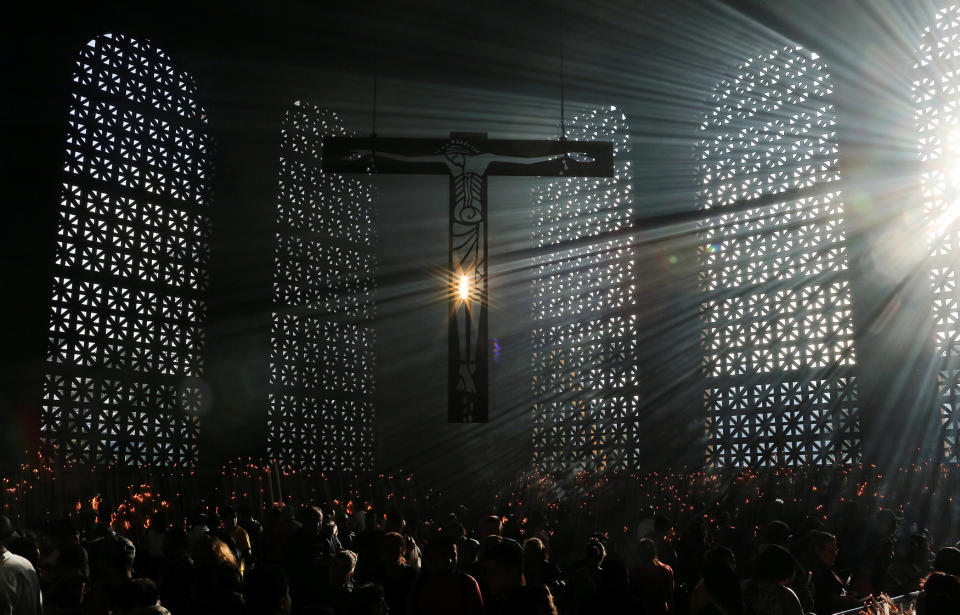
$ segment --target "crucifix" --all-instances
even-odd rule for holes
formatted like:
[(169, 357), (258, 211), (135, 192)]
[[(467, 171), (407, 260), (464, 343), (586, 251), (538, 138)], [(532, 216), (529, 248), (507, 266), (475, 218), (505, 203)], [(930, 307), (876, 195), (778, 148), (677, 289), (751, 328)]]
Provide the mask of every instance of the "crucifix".
[(447, 175), (449, 179), (449, 215), (448, 272), (451, 282), (448, 323), (448, 422), (486, 422), (488, 418), (487, 309), (487, 177), (494, 176), (612, 177), (613, 173), (613, 146), (611, 142), (554, 140), (516, 140), (488, 139), (486, 133), (451, 133), (449, 139), (428, 138), (328, 137), (323, 139), (322, 167), (325, 172), (346, 173), (381, 173)]

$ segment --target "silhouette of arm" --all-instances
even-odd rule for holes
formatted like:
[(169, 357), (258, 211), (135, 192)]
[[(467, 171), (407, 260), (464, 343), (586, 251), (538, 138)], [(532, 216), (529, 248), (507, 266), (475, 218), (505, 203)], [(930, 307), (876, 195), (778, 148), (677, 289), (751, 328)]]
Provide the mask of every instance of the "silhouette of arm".
[(358, 160), (364, 157), (372, 156), (406, 162), (445, 162), (445, 157), (442, 155), (420, 155), (414, 156), (398, 154), (388, 152), (368, 150), (351, 150), (345, 157), (346, 160)]
[(567, 159), (579, 162), (594, 162), (594, 158), (582, 152), (570, 152), (566, 153), (562, 153), (546, 156), (511, 156), (483, 155), (488, 158), (488, 162), (501, 162), (515, 164), (525, 164), (523, 165), (533, 164), (555, 160)]

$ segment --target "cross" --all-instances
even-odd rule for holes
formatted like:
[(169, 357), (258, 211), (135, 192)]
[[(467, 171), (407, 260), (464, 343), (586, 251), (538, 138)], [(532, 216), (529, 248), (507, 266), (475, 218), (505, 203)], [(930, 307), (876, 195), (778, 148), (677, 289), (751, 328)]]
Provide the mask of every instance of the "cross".
[(613, 146), (612, 142), (553, 140), (518, 140), (488, 139), (486, 133), (451, 133), (449, 139), (425, 138), (378, 138), (327, 137), (323, 139), (322, 167), (325, 172), (445, 175), (449, 176), (449, 219), (448, 274), (451, 280), (448, 324), (448, 422), (484, 422), (488, 421), (487, 306), (487, 176), (611, 177), (613, 173)]

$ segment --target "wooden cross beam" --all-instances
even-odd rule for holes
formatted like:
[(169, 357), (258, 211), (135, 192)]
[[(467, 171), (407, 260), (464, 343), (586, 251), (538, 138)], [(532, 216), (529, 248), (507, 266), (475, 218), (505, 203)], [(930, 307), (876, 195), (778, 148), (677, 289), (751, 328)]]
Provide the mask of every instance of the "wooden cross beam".
[(322, 169), (327, 172), (445, 175), (449, 176), (449, 229), (448, 264), (452, 287), (449, 303), (448, 368), (448, 422), (484, 422), (488, 421), (487, 302), (487, 176), (613, 177), (613, 142), (553, 140), (518, 140), (488, 139), (486, 133), (451, 133), (450, 139), (327, 137), (323, 139)]

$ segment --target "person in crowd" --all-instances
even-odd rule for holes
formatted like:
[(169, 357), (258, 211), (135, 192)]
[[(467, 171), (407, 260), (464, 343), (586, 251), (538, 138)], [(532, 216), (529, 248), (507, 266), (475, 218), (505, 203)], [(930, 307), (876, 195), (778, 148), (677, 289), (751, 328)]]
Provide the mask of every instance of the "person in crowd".
[(597, 537), (590, 537), (585, 544), (582, 558), (570, 566), (563, 577), (563, 593), (560, 597), (563, 612), (576, 613), (589, 610), (589, 606), (595, 598), (599, 590), (602, 564), (606, 556), (606, 550), (602, 541)]
[(387, 532), (394, 532), (403, 535), (406, 529), (406, 520), (397, 508), (393, 508), (387, 512), (384, 520), (383, 529)]
[(211, 535), (201, 535), (195, 542), (190, 554), (194, 565), (194, 580), (189, 607), (190, 611), (196, 614), (224, 614), (237, 613), (242, 607), (242, 582), (239, 566), (230, 548), (221, 540)]
[(749, 615), (803, 615), (803, 609), (797, 596), (789, 587), (795, 576), (797, 566), (795, 558), (785, 549), (775, 544), (767, 544), (757, 561), (757, 571), (754, 577), (746, 582), (743, 587), (743, 596), (744, 614)]
[[(867, 524), (848, 516), (852, 510), (865, 512), (882, 503), (866, 494), (857, 507), (844, 505), (831, 494), (806, 500), (770, 490), (758, 497), (754, 487), (713, 500), (677, 488), (676, 478), (670, 478), (669, 500), (658, 503), (656, 519), (645, 503), (634, 504), (612, 490), (584, 509), (550, 505), (529, 495), (480, 504), (476, 510), (497, 510), (475, 523), (482, 542), (468, 537), (462, 520), (474, 518), (465, 506), (445, 516), (437, 501), (406, 499), (407, 524), (396, 508), (386, 515), (371, 512), (387, 495), (353, 493), (323, 510), (310, 501), (296, 507), (280, 506), (264, 511), (269, 536), (258, 550), (232, 507), (205, 500), (192, 509), (180, 500), (143, 524), (115, 515), (103, 500), (92, 515), (82, 498), (74, 511), (67, 497), (64, 516), (36, 507), (27, 515), (11, 500), (10, 512), (25, 528), (6, 537), (3, 562), (22, 556), (38, 576), (44, 611), (50, 615), (117, 615), (163, 613), (165, 605), (176, 615), (257, 612), (326, 615), (384, 611), (411, 615), (546, 612), (574, 615), (609, 612), (654, 614), (727, 615), (796, 613), (796, 597), (804, 612), (829, 613), (861, 606), (860, 595), (883, 592), (894, 596), (923, 586), (921, 610), (929, 613), (956, 612), (951, 582), (960, 576), (960, 550), (948, 546), (933, 556), (932, 544), (954, 544), (958, 525), (952, 515), (925, 505), (903, 509), (909, 533), (900, 536), (900, 558), (890, 564), (899, 508), (892, 495), (883, 501), (891, 507)], [(276, 583), (262, 587), (270, 598), (243, 606), (244, 577), (256, 569), (273, 565), (282, 569), (282, 593)], [(817, 528), (841, 529), (850, 543), (867, 545), (857, 557), (845, 558), (855, 575), (851, 590), (844, 585), (847, 572), (838, 572), (838, 538)], [(357, 532), (352, 542), (364, 552), (345, 551), (337, 529), (353, 524)], [(624, 548), (648, 513), (651, 538)], [(658, 558), (658, 541), (680, 558), (674, 570)], [(425, 545), (420, 573), (410, 564), (417, 542)], [(340, 524), (329, 523), (327, 511), (350, 512)], [(231, 550), (237, 536), (247, 536), (246, 549)], [(563, 574), (553, 561), (568, 563), (583, 553)], [(247, 512), (245, 524), (255, 528), (258, 514)], [(785, 554), (804, 554), (803, 568)], [(666, 515), (675, 516), (678, 541)], [(676, 574), (686, 570), (686, 586)], [(192, 543), (183, 528), (193, 529)], [(355, 508), (341, 502), (364, 502)], [(360, 590), (365, 580), (377, 583)]]
[(899, 520), (896, 512), (888, 508), (884, 508), (876, 512), (872, 522), (866, 545), (868, 549), (872, 546), (887, 540), (891, 540), (896, 544), (897, 531), (899, 527)]
[(6, 545), (9, 551), (24, 558), (32, 564), (34, 568), (39, 570), (40, 566), (40, 549), (36, 534), (32, 531), (28, 529), (22, 529), (13, 536), (12, 536)]
[(159, 578), (160, 570), (163, 559), (163, 543), (165, 534), (169, 528), (168, 514), (162, 510), (155, 513), (149, 517), (149, 526), (140, 541), (140, 547), (137, 551), (137, 558), (136, 567), (144, 575), (155, 579)]
[(55, 563), (47, 569), (46, 582), (44, 590), (44, 610), (47, 615), (79, 615), (82, 606), (90, 573), (87, 553), (78, 543), (62, 547)]
[(697, 516), (685, 524), (676, 547), (677, 555), (677, 567), (674, 571), (676, 577), (675, 582), (692, 588), (702, 576), (702, 570), (706, 551), (708, 550), (707, 537), (707, 530), (702, 516)]
[(717, 516), (717, 526), (714, 538), (714, 546), (728, 547), (735, 555), (734, 549), (738, 548), (739, 544), (739, 530), (734, 523), (730, 512), (725, 510), (719, 512)]
[(547, 528), (547, 521), (544, 515), (540, 509), (534, 509), (525, 520), (524, 527), (525, 535), (530, 538), (537, 538), (544, 546), (546, 550), (549, 550), (550, 544), (550, 533)]
[(358, 558), (355, 574), (355, 582), (359, 584), (365, 584), (369, 582), (375, 573), (378, 566), (380, 541), (385, 533), (379, 524), (379, 520), (372, 510), (358, 511), (355, 517), (358, 531), (353, 541)]
[(254, 568), (247, 573), (243, 580), (243, 596), (244, 606), (242, 611), (249, 615), (290, 615), (292, 606), (287, 579), (282, 568), (274, 565), (262, 565)]
[(149, 609), (162, 606), (160, 602), (158, 588), (152, 580), (144, 578), (135, 578), (129, 580), (118, 589), (116, 603), (117, 608), (112, 612), (116, 615), (141, 615)]
[(414, 583), (408, 598), (407, 615), (484, 615), (484, 606), (478, 583), (474, 578), (457, 570), (457, 545), (455, 541), (445, 537), (433, 539), (426, 546), (424, 556), (424, 566)]
[(357, 555), (348, 549), (334, 555), (330, 561), (329, 572), (326, 586), (321, 595), (318, 602), (318, 607), (333, 613), (342, 613), (347, 609), (354, 589), (353, 577), (357, 563)]
[(933, 566), (934, 571), (942, 572), (956, 576), (960, 576), (960, 549), (953, 547), (946, 547), (938, 551), (934, 559)]
[(956, 576), (942, 572), (936, 571), (929, 575), (924, 582), (918, 597), (916, 608), (916, 615), (955, 615), (960, 612), (960, 579)]
[(556, 594), (560, 588), (560, 579), (561, 573), (558, 567), (550, 561), (545, 545), (539, 538), (529, 538), (523, 544), (523, 571), (527, 584), (543, 584), (549, 587), (552, 593)]
[(406, 602), (408, 594), (417, 575), (417, 570), (406, 563), (404, 555), (406, 548), (406, 540), (401, 534), (394, 532), (388, 532), (381, 537), (379, 548), (378, 564), (372, 575), (372, 581), (384, 589), (388, 606), (392, 615), (403, 615), (406, 610)]
[(654, 516), (653, 523), (653, 530), (646, 535), (646, 538), (652, 539), (655, 543), (657, 548), (658, 560), (671, 567), (671, 571), (676, 566), (677, 562), (677, 556), (671, 537), (673, 532), (673, 528), (669, 518), (664, 515), (659, 514)]
[[(250, 546), (251, 555), (259, 555), (259, 549), (263, 533), (263, 526), (259, 520), (254, 517), (253, 508), (247, 503), (243, 503), (238, 510), (238, 526), (244, 529), (247, 534)], [(239, 540), (237, 546), (242, 546)]]
[(556, 607), (549, 589), (543, 585), (525, 585), (522, 572), (523, 558), (522, 547), (514, 541), (507, 539), (501, 539), (495, 544), (489, 545), (482, 550), (480, 562), (488, 592), (484, 597), (486, 615), (557, 615)]
[(461, 522), (455, 513), (450, 513), (444, 522), (441, 528), (442, 535), (447, 538), (452, 539), (456, 542), (458, 547), (462, 544), (463, 540), (467, 537), (467, 531), (465, 527)]
[(21, 553), (21, 548), (28, 546), (17, 541), (11, 541), (9, 547), (11, 551), (31, 560), (41, 577), (41, 583), (42, 589), (45, 583), (43, 570), (52, 570), (56, 568), (59, 558), (64, 550), (80, 544), (80, 533), (78, 525), (78, 519), (72, 518), (63, 518), (51, 521), (42, 533), (42, 538), (35, 542), (38, 546), (37, 559), (33, 560), (31, 554), (25, 551)]
[(891, 574), (900, 581), (902, 592), (911, 592), (918, 591), (923, 580), (932, 570), (933, 555), (929, 538), (925, 533), (917, 532), (910, 536), (906, 543), (906, 549), (891, 567)]
[(894, 541), (888, 537), (884, 537), (878, 542), (870, 546), (853, 580), (852, 589), (857, 594), (866, 596), (884, 594), (892, 596), (901, 593), (902, 583), (891, 574), (890, 567), (893, 561), (894, 553)]
[[(838, 556), (836, 560), (835, 567), (845, 578), (855, 571), (865, 549), (869, 533), (868, 529), (864, 523), (865, 517), (857, 500), (848, 498), (841, 507), (836, 527), (836, 534), (838, 546)], [(804, 549), (798, 553), (808, 552), (805, 544)]]
[(502, 536), (503, 526), (501, 517), (493, 513), (482, 518), (479, 523), (476, 538), (482, 543), (484, 538), (491, 536)]
[(283, 566), (290, 584), (290, 590), (295, 613), (316, 604), (323, 589), (323, 583), (318, 583), (317, 579), (326, 579), (328, 575), (328, 567), (333, 554), (341, 550), (336, 538), (324, 534), (324, 514), (317, 506), (304, 506), (297, 517), (301, 527), (289, 539), (283, 548)]
[(242, 572), (242, 565), (239, 547), (234, 539), (232, 531), (228, 528), (224, 519), (217, 511), (213, 510), (207, 514), (207, 522), (210, 535), (218, 539), (228, 547)]
[(111, 609), (116, 606), (116, 599), (119, 588), (133, 577), (136, 549), (131, 540), (112, 532), (93, 543), (95, 556), (93, 562), (90, 588), (84, 603), (84, 611), (89, 615), (108, 615)]
[(195, 543), (197, 539), (210, 533), (208, 516), (202, 508), (197, 508), (188, 518), (187, 526), (188, 528), (187, 533), (191, 546)]
[(405, 539), (404, 560), (408, 566), (419, 569), (421, 565), (421, 552), (414, 538), (407, 533), (407, 522), (398, 509), (392, 509), (385, 517), (383, 529), (388, 533), (395, 533), (404, 536)]
[(691, 596), (689, 610), (690, 615), (743, 615), (743, 601), (739, 578), (736, 572), (735, 554), (729, 547), (719, 546), (707, 551), (703, 571), (703, 577), (695, 586)]
[(666, 615), (674, 612), (674, 594), (675, 584), (673, 570), (669, 565), (659, 560), (657, 543), (652, 539), (646, 538), (638, 542), (638, 563), (630, 572), (630, 580), (634, 593), (640, 597), (647, 615)]
[(458, 569), (462, 572), (469, 574), (475, 569), (477, 559), (480, 549), (480, 542), (475, 539), (466, 537), (460, 542), (458, 548)]
[(163, 559), (160, 569), (159, 585), (161, 602), (165, 605), (174, 613), (178, 614), (187, 612), (189, 604), (189, 589), (194, 586), (195, 571), (193, 561), (190, 556), (189, 539), (185, 531), (181, 529), (172, 528), (165, 533), (163, 544)]
[(302, 525), (295, 517), (291, 506), (272, 506), (265, 516), (260, 557), (263, 562), (284, 565), (285, 555), (284, 550), (290, 538), (300, 530)]
[[(786, 522), (779, 520), (772, 520), (764, 527), (763, 538), (758, 553), (762, 551), (767, 545), (774, 544), (784, 548), (794, 556), (797, 568), (790, 587), (798, 597), (805, 612), (813, 611), (813, 592), (810, 581), (810, 575), (803, 565), (796, 558), (796, 553), (803, 553), (802, 549), (806, 543), (802, 540), (796, 538), (792, 535), (790, 526)], [(756, 559), (750, 569), (749, 576), (756, 576), (760, 571), (756, 569)]]
[(39, 615), (43, 612), (39, 577), (32, 563), (27, 559), (8, 550), (7, 544), (18, 536), (9, 518), (5, 515), (0, 515), (0, 615)]
[(627, 566), (619, 558), (608, 556), (604, 561), (600, 576), (600, 581), (594, 605), (594, 611), (603, 614), (634, 615), (641, 615), (645, 613), (641, 599), (633, 593), (630, 583)]
[(854, 595), (847, 585), (838, 575), (834, 568), (839, 552), (836, 537), (829, 533), (818, 531), (809, 532), (807, 564), (813, 588), (814, 606), (816, 615), (831, 615), (835, 612), (849, 609), (859, 606), (862, 602), (858, 597)]
[(246, 529), (239, 522), (239, 515), (234, 507), (229, 506), (222, 509), (222, 524), (226, 533), (232, 540), (236, 550), (235, 551), (242, 575), (252, 562), (252, 546), (250, 536)]

